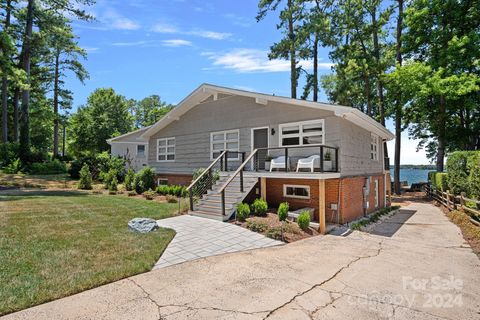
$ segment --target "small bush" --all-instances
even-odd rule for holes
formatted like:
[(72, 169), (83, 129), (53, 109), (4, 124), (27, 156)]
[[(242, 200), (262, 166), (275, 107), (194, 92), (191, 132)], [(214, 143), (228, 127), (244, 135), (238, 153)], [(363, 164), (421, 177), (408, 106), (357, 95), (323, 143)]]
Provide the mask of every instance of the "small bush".
[(273, 239), (278, 240), (282, 240), (282, 233), (283, 235), (281, 228), (277, 227), (273, 227), (275, 228), (269, 228), (267, 232), (266, 231), (266, 236)]
[(255, 200), (251, 206), (251, 208), (254, 214), (258, 216), (265, 216), (267, 212), (268, 208), (268, 204), (267, 203), (264, 199), (258, 198), (259, 199), (255, 199)]
[(246, 227), (249, 229), (255, 232), (259, 232), (262, 233), (268, 230), (269, 229), (267, 224), (260, 221), (252, 220), (248, 221), (247, 220)]
[(130, 168), (127, 172), (124, 180), (125, 188), (128, 191), (132, 191), (134, 188), (134, 184), (135, 174), (134, 170)]
[(245, 221), (248, 217), (250, 214), (250, 207), (245, 203), (238, 203), (236, 206), (236, 216), (237, 220), (241, 221)]
[(443, 191), (447, 191), (448, 189), (447, 180), (448, 174), (444, 172), (429, 172), (428, 177), (429, 175), (429, 180), (433, 186), (439, 190)]
[[(118, 184), (117, 177), (116, 178), (115, 174), (109, 182), (108, 189), (110, 192), (117, 192), (118, 190)], [(115, 172), (114, 170), (113, 172)]]
[(480, 152), (476, 152), (475, 154), (470, 157), (469, 157), (467, 165), (469, 172), (468, 179), (469, 189), (471, 197), (478, 199), (480, 199)]
[(309, 228), (310, 220), (310, 213), (307, 211), (302, 211), (298, 217), (297, 219), (297, 223), (300, 228), (304, 231), (305, 231)]
[(140, 194), (144, 193), (147, 190), (151, 189), (155, 189), (155, 171), (150, 167), (145, 167), (136, 174), (134, 180), (134, 188), (137, 193)]
[(178, 201), (176, 197), (172, 195), (167, 195), (166, 198), (167, 202), (170, 203), (178, 203)]
[(154, 197), (156, 193), (152, 190), (150, 189), (148, 190), (143, 192), (144, 197), (148, 200), (153, 200)]
[(15, 174), (20, 173), (22, 168), (22, 164), (19, 158), (17, 158), (11, 163), (7, 165), (3, 168), (3, 171), (8, 174)]
[(288, 216), (289, 206), (288, 202), (284, 202), (280, 204), (277, 211), (278, 218), (280, 221), (284, 221), (286, 220)]
[(44, 174), (42, 175), (55, 174), (66, 173), (67, 171), (66, 164), (57, 159), (53, 159), (55, 160), (45, 162), (35, 163), (30, 164), (28, 170), (30, 174)]
[(112, 184), (112, 183), (115, 184), (114, 189), (115, 187), (115, 192), (116, 190), (118, 185), (117, 172), (113, 169), (108, 172), (108, 173), (104, 175), (103, 181), (104, 183), (105, 189), (111, 190)]
[(18, 158), (19, 152), (19, 145), (15, 143), (3, 143), (5, 144), (0, 144), (0, 168), (6, 167), (7, 166), (11, 164)]
[(169, 186), (165, 185), (161, 185), (156, 188), (157, 193), (161, 194), (162, 195), (170, 195), (178, 197), (185, 197), (187, 196), (187, 192), (185, 187), (184, 186), (176, 185), (171, 185)]
[(92, 189), (92, 176), (90, 172), (89, 168), (87, 164), (84, 164), (81, 170), (80, 171), (80, 179), (78, 183), (78, 187), (79, 189), (90, 190)]

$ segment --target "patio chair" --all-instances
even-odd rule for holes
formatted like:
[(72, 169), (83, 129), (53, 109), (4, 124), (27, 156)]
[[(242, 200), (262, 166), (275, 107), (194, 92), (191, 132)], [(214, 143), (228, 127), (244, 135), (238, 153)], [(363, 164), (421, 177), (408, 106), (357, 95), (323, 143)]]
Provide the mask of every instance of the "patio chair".
[(314, 168), (317, 167), (317, 169), (320, 165), (320, 156), (318, 155), (313, 155), (306, 158), (299, 159), (297, 163), (297, 167), (296, 172), (299, 172), (300, 169), (310, 169), (311, 172), (314, 172)]
[[(285, 156), (280, 156), (275, 158), (274, 157), (271, 161), (270, 170), (271, 173), (273, 169), (285, 169)], [(290, 159), (288, 156), (287, 160), (288, 168), (290, 167)]]

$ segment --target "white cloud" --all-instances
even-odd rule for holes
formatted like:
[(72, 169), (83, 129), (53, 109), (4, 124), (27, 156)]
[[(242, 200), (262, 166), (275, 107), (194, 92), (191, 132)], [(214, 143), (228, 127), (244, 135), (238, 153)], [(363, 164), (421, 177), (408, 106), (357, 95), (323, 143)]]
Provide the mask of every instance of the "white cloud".
[[(263, 50), (239, 48), (241, 49), (234, 49), (225, 53), (220, 53), (204, 52), (203, 55), (208, 57), (208, 59), (212, 60), (214, 66), (232, 70), (243, 73), (254, 72), (285, 72), (290, 70), (290, 61), (276, 59), (272, 60), (268, 60), (268, 52)], [(299, 62), (299, 65), (306, 69), (312, 69), (312, 61), (303, 60)], [(319, 63), (319, 68), (329, 68), (334, 64), (330, 63)]]
[(112, 43), (113, 46), (127, 47), (130, 46), (143, 46), (149, 43), (151, 43), (151, 41), (136, 41), (132, 42), (120, 42)]
[(236, 15), (237, 14), (227, 13), (229, 14), (224, 14), (223, 17), (227, 19), (229, 21), (234, 25), (240, 26), (243, 27), (249, 27), (254, 22), (254, 18), (248, 18)]
[(180, 39), (171, 39), (169, 40), (163, 40), (162, 43), (164, 46), (171, 47), (191, 46), (192, 46), (192, 42), (186, 40)]
[(232, 36), (231, 33), (211, 31), (207, 30), (197, 29), (186, 31), (180, 29), (173, 25), (164, 23), (158, 23), (153, 26), (151, 30), (157, 33), (176, 34), (185, 35), (189, 35), (216, 40), (223, 40), (228, 38)]
[(128, 18), (123, 16), (114, 9), (112, 8), (109, 8), (98, 14), (97, 19), (111, 29), (124, 30), (138, 30), (142, 26), (136, 22)]

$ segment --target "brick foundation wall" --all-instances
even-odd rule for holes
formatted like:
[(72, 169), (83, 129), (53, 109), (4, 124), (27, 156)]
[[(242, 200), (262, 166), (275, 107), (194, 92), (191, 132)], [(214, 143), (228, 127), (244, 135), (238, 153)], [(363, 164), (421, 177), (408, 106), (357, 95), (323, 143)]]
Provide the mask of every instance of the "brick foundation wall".
[[(338, 179), (329, 179), (325, 181), (325, 214), (327, 222), (336, 223), (346, 223), (362, 217), (364, 213), (363, 205), (364, 201), (363, 188), (366, 182), (367, 176), (358, 176)], [(266, 178), (266, 199), (269, 205), (276, 208), (281, 202), (287, 201), (292, 210), (308, 207), (315, 208), (315, 221), (319, 220), (319, 180), (315, 179)], [(370, 213), (384, 207), (384, 179), (383, 175), (371, 176), (370, 193), (368, 197), (369, 207), (365, 212)], [(310, 199), (304, 199), (284, 197), (283, 192), (283, 184), (294, 185), (305, 185), (310, 187)], [(378, 180), (378, 206), (375, 206), (375, 180)], [(340, 212), (331, 209), (332, 204), (336, 204)]]
[(159, 179), (167, 179), (168, 181), (168, 185), (179, 185), (188, 186), (192, 181), (192, 175), (184, 174), (157, 174), (155, 177), (156, 181)]

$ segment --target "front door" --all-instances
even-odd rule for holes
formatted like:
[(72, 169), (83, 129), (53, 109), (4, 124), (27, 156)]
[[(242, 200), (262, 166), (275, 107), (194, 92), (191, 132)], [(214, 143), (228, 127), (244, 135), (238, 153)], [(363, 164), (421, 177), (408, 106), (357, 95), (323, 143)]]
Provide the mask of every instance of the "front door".
[[(267, 128), (260, 128), (258, 129), (253, 129), (253, 149), (262, 148), (267, 148), (268, 146), (268, 133), (269, 129)], [(265, 168), (265, 161), (268, 150), (258, 150), (257, 154), (258, 160), (258, 169), (260, 170), (264, 170)]]

